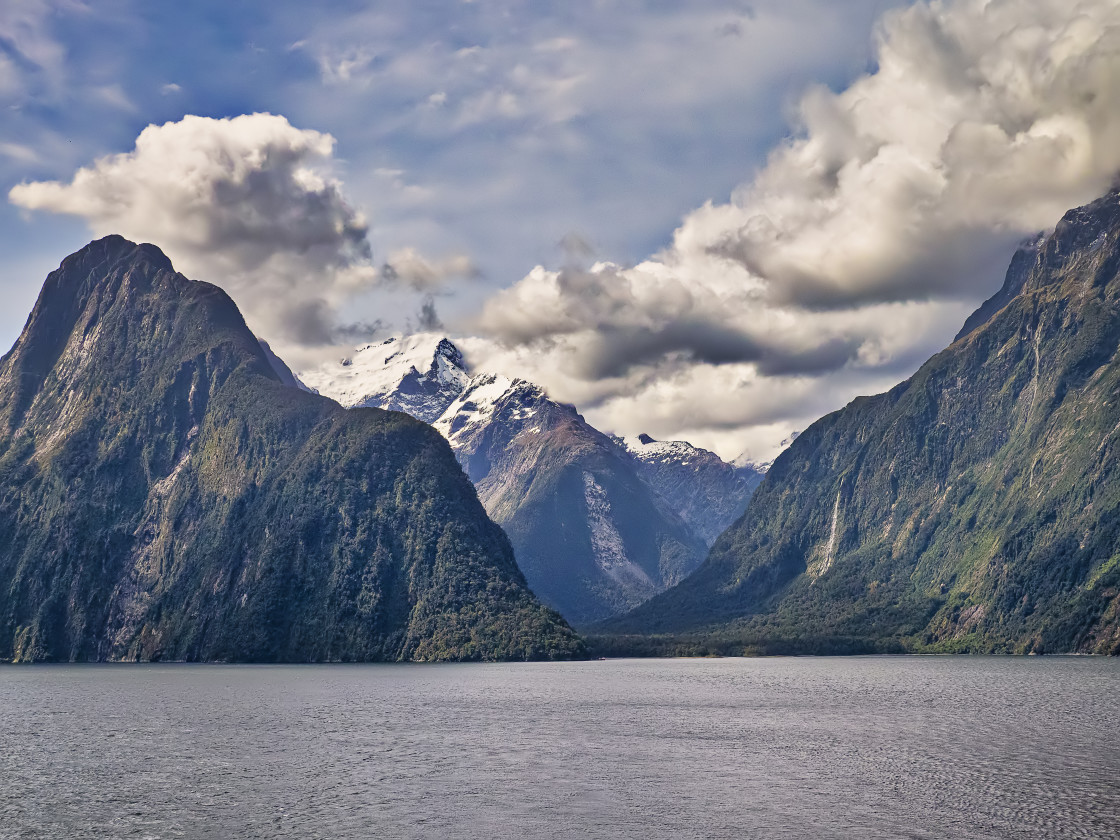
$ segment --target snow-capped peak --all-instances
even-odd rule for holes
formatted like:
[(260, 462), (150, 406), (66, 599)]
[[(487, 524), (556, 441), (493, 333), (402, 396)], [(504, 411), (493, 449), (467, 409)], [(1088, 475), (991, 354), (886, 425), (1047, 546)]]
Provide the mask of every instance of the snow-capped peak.
[(376, 407), (404, 411), (426, 422), (433, 422), (467, 385), (470, 379), (461, 353), (451, 341), (438, 333), (418, 333), (406, 336), (397, 336), (358, 347), (351, 356), (300, 374), (302, 381), (346, 407)]
[(641, 460), (649, 462), (665, 462), (672, 461), (687, 466), (694, 458), (706, 456), (710, 457), (710, 453), (684, 441), (659, 441), (644, 433), (634, 437), (624, 437), (620, 439), (623, 446), (633, 456)]
[(547, 397), (540, 387), (521, 379), (512, 379), (496, 374), (480, 374), (472, 379), (466, 387), (433, 424), (435, 428), (449, 440), (454, 448), (481, 428), (495, 420), (500, 420), (507, 425), (522, 423), (532, 419), (537, 408)]

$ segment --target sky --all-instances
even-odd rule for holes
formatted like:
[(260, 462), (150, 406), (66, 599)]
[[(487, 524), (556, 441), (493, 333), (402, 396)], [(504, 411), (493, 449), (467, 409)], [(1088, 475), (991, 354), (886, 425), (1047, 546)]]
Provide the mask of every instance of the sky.
[(0, 345), (14, 342), (47, 273), (90, 239), (112, 233), (161, 246), (181, 272), (229, 290), (254, 330), (298, 370), (342, 357), (355, 345), (395, 332), (436, 328), (455, 338), (475, 368), (532, 379), (607, 432), (689, 440), (728, 457), (772, 458), (793, 433), (859, 395), (887, 390), (950, 342), (969, 312), (998, 288), (1016, 243), (1054, 225), (1065, 211), (1109, 190), (1120, 168), (1120, 0), (845, 0), (696, 0), (688, 4), (633, 0), (329, 3), (6, 0), (0, 17)]

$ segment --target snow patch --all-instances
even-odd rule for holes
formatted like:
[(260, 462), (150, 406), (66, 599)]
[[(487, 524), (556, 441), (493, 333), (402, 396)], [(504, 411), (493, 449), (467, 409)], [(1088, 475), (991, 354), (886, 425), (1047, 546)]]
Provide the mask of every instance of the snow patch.
[(361, 346), (348, 358), (300, 373), (298, 377), (304, 384), (337, 401), (345, 407), (381, 407), (393, 397), (407, 378), (425, 378), (431, 383), (458, 391), (466, 387), (470, 379), (458, 349), (442, 335), (435, 333), (418, 333), (407, 336), (395, 336), (384, 341)]
[(428, 423), (435, 421), (471, 381), (460, 351), (447, 338), (435, 333), (418, 333), (358, 347), (352, 356), (299, 374), (299, 378), (309, 387), (349, 408), (372, 407), (403, 411)]
[(627, 556), (623, 541), (611, 515), (610, 503), (606, 493), (590, 472), (584, 471), (583, 478), (593, 556), (596, 563), (603, 572), (618, 582), (632, 586), (636, 584), (643, 587), (656, 588), (646, 572)]

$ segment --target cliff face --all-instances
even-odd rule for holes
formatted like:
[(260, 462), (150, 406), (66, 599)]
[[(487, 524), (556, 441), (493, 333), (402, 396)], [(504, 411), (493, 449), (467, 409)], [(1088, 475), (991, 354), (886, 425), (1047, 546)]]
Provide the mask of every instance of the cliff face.
[(533, 383), (479, 374), (435, 424), (447, 437), (489, 513), (509, 534), (520, 565), (534, 592), (578, 625), (623, 612), (684, 578), (704, 557), (705, 544), (639, 474), (636, 463), (623, 447), (585, 422), (572, 407), (557, 404)]
[(647, 460), (588, 424), (572, 407), (553, 402), (540, 387), (523, 380), (483, 373), (471, 376), (457, 347), (438, 334), (420, 333), (360, 347), (350, 358), (300, 374), (309, 385), (351, 407), (368, 405), (404, 411), (430, 423), (447, 438), (490, 516), (504, 528), (514, 547), (517, 561), (534, 593), (572, 622), (586, 623), (623, 612), (677, 582), (699, 565), (716, 534), (739, 514), (752, 487), (713, 454), (682, 444), (673, 444), (688, 457)]
[(983, 651), (1120, 651), (1120, 197), (1115, 193), (1071, 213), (1037, 247), (1016, 255), (1002, 297), (971, 321), (958, 340), (891, 392), (856, 401), (813, 425), (776, 461), (737, 524), (720, 537), (703, 566), (682, 584), (608, 626), (614, 632), (706, 633), (747, 644), (775, 639), (795, 649), (843, 638), (874, 647)]
[(230, 299), (218, 288), (179, 276), (159, 249), (109, 236), (73, 255), (49, 276), (21, 337), (0, 363), (0, 659), (73, 661), (131, 659), (277, 661), (544, 658), (577, 655), (581, 647), (561, 617), (540, 605), (527, 589), (503, 532), (489, 520), (443, 438), (405, 415), (372, 409), (345, 411), (332, 401), (284, 384)]
[(764, 476), (763, 472), (752, 465), (735, 466), (722, 460), (715, 453), (696, 447), (685, 441), (658, 441), (644, 434), (634, 438), (622, 439), (622, 444), (633, 457), (644, 480), (656, 490), (708, 546), (743, 514), (750, 497)]

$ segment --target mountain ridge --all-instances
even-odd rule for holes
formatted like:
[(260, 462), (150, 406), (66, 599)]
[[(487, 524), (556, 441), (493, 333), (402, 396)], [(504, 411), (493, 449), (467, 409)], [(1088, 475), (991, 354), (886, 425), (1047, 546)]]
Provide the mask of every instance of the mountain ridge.
[(930, 359), (914, 376), (882, 395), (862, 397), (811, 425), (774, 463), (739, 521), (719, 538), (704, 564), (683, 583), (599, 629), (608, 634), (645, 633), (704, 636), (734, 647), (791, 651), (821, 649), (843, 639), (850, 649), (1029, 652), (1120, 652), (1120, 440), (1120, 354), (1120, 194), (1115, 192), (1068, 214), (1031, 254), (1020, 250), (1009, 269), (1002, 305), (987, 303), (952, 345)]
[(332, 401), (283, 384), (269, 357), (224, 291), (179, 275), (159, 249), (111, 236), (87, 245), (50, 274), (18, 340), (0, 362), (0, 659), (20, 661), (185, 660), (282, 661), (537, 658), (580, 656), (582, 647), (558, 615), (540, 606), (526, 589), (504, 534), (490, 522), (444, 441), (418, 420), (372, 409), (348, 413)]
[[(740, 513), (754, 485), (752, 468), (736, 469), (708, 452), (684, 443), (674, 448), (687, 456), (654, 463), (588, 424), (575, 408), (552, 401), (541, 387), (528, 381), (484, 372), (471, 375), (459, 351), (446, 337), (431, 333), (389, 339), (384, 346), (410, 348), (401, 363), (393, 365), (380, 344), (361, 347), (349, 361), (300, 374), (308, 383), (347, 404), (404, 407), (401, 391), (422, 395), (410, 405), (415, 417), (439, 415), (432, 423), (449, 441), (490, 515), (509, 532), (518, 560), (534, 592), (573, 622), (585, 623), (628, 608), (681, 579), (699, 563), (716, 534)], [(460, 371), (440, 374), (442, 360)], [(397, 387), (411, 379), (418, 384), (408, 388)], [(449, 391), (459, 388), (458, 394), (448, 401)]]

